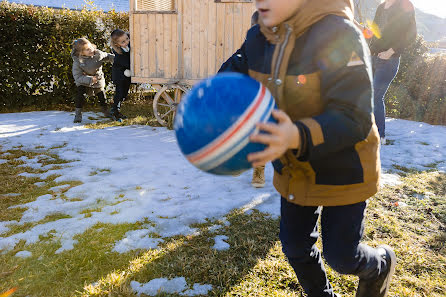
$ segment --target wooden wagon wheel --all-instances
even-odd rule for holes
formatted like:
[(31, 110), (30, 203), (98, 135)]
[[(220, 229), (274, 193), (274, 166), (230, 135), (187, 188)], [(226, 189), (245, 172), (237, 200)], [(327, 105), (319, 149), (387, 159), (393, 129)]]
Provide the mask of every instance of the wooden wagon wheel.
[(164, 85), (157, 93), (154, 98), (153, 103), (153, 108), (154, 114), (157, 120), (161, 125), (166, 126), (172, 123), (176, 110), (176, 108), (182, 97), (188, 90), (187, 86), (178, 85)]

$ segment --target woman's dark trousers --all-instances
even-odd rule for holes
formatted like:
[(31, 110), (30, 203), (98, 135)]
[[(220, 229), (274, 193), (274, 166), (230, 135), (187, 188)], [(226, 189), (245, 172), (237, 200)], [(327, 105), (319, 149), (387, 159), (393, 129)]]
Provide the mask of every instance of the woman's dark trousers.
[(381, 59), (376, 56), (373, 56), (373, 64), (374, 76), (373, 80), (374, 94), (374, 114), (377, 127), (381, 138), (385, 138), (385, 96), (388, 89), (391, 83), (397, 74), (398, 72), (400, 62), (400, 58), (396, 57), (385, 60)]

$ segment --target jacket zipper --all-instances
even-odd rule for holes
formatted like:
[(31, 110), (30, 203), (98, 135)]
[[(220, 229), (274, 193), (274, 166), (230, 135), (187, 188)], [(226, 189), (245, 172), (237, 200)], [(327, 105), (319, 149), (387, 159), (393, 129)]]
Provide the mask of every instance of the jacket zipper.
[(283, 57), (285, 49), (289, 41), (289, 38), (292, 32), (292, 28), (287, 24), (285, 24), (287, 31), (284, 42), (283, 42), (279, 51), (279, 53), (277, 61), (275, 67), (274, 75), (273, 78), (276, 85), (280, 85), (281, 82), (278, 81), (279, 72)]

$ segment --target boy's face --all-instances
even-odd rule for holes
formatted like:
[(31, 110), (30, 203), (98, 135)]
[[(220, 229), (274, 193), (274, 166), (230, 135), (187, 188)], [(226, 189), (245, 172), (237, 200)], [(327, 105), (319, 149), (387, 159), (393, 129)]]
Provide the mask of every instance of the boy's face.
[(121, 36), (116, 40), (116, 42), (119, 47), (126, 48), (129, 44), (130, 40), (127, 34), (125, 34)]
[(95, 51), (91, 43), (88, 43), (84, 45), (82, 49), (81, 55), (86, 56), (90, 56), (90, 57), (94, 56), (94, 53)]
[[(293, 16), (306, 0), (256, 0), (256, 7), (263, 22), (267, 27), (273, 27), (278, 25)], [(315, 1), (313, 0), (307, 0), (309, 1)]]

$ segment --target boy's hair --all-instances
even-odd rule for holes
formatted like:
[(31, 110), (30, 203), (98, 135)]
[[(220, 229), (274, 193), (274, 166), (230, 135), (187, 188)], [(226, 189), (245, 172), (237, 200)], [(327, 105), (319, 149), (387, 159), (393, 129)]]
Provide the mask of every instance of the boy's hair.
[(82, 52), (83, 48), (86, 44), (91, 44), (94, 49), (96, 49), (96, 45), (92, 44), (89, 40), (83, 37), (73, 41), (72, 46), (73, 51), (73, 55), (79, 57)]
[(115, 29), (111, 34), (110, 46), (114, 49), (113, 50), (119, 54), (122, 54), (122, 50), (121, 47), (116, 44), (118, 39), (119, 38), (124, 35), (130, 36), (129, 35), (129, 33), (123, 30), (119, 29)]

